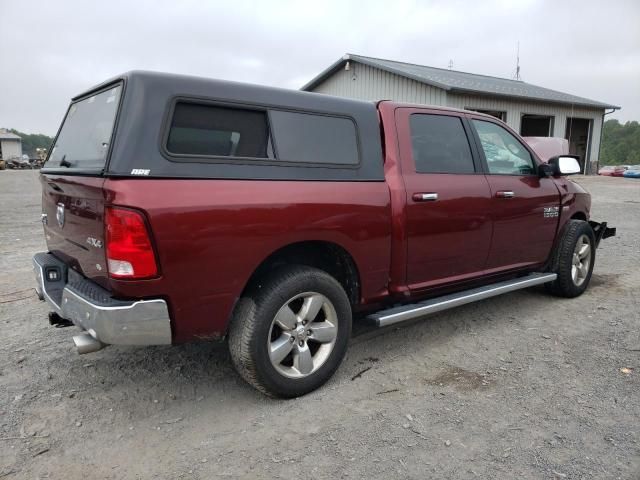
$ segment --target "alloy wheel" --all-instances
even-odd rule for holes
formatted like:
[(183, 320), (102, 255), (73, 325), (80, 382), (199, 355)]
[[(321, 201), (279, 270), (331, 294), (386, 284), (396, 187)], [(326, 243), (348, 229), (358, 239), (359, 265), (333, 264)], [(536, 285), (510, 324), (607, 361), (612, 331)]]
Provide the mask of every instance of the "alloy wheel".
[(324, 295), (314, 292), (305, 292), (290, 299), (279, 309), (272, 322), (267, 346), (270, 360), (274, 368), (282, 375), (289, 378), (302, 378), (313, 374), (326, 362), (334, 347), (338, 332), (338, 321), (336, 311), (330, 300)]
[(587, 278), (591, 261), (591, 243), (589, 237), (583, 233), (578, 239), (573, 253), (571, 273), (573, 282), (576, 286), (581, 286)]

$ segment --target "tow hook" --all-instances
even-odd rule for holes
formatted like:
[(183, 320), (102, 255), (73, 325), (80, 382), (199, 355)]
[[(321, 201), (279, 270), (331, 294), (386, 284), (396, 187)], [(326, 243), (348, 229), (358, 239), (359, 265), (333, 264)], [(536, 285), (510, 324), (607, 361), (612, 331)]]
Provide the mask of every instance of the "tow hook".
[(616, 227), (607, 227), (607, 222), (602, 222), (588, 221), (594, 231), (596, 243), (596, 248), (598, 247), (601, 240), (612, 237), (616, 235)]

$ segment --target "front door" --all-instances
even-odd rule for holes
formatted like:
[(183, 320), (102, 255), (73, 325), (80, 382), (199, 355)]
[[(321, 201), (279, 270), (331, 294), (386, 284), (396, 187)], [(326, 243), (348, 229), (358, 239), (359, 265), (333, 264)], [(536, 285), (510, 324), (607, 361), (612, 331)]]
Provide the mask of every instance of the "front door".
[(451, 112), (411, 108), (399, 108), (396, 113), (400, 145), (401, 165), (406, 192), (407, 262), (407, 284), (411, 290), (416, 291), (482, 275), (489, 250), (492, 230), (490, 216), (491, 195), (487, 181), (481, 170), (478, 158), (474, 158), (471, 146), (472, 134), (469, 126), (463, 118)]
[(501, 125), (490, 120), (475, 118), (470, 121), (474, 128), (479, 149), (484, 156), (486, 175), (491, 192), (491, 212), (493, 224), (493, 237), (486, 267), (488, 273), (524, 267), (545, 262), (550, 254), (559, 220), (560, 194), (552, 178), (539, 178), (536, 160), (526, 146), (514, 135)]

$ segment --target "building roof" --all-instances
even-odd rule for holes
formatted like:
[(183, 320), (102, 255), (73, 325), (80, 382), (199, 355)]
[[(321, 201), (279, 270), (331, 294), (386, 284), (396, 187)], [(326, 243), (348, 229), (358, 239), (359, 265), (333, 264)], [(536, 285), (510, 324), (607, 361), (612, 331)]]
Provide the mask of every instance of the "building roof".
[(351, 54), (347, 54), (301, 88), (307, 91), (312, 90), (335, 72), (343, 67), (347, 61), (355, 62), (370, 66), (451, 92), (510, 97), (522, 99), (575, 105), (602, 108), (620, 109), (621, 107), (537, 86), (521, 81), (425, 66)]
[(21, 141), (21, 137), (17, 135), (7, 131), (6, 129), (0, 129), (0, 140), (14, 140)]

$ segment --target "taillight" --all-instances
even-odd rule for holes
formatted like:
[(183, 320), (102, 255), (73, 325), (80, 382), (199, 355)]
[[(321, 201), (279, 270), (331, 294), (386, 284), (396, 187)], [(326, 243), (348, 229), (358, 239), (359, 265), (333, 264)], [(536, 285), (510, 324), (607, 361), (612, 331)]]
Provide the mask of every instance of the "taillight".
[(109, 274), (112, 278), (135, 279), (149, 278), (157, 276), (158, 270), (149, 232), (142, 214), (133, 210), (114, 207), (107, 207), (105, 211), (106, 249)]

